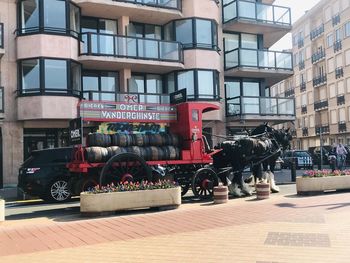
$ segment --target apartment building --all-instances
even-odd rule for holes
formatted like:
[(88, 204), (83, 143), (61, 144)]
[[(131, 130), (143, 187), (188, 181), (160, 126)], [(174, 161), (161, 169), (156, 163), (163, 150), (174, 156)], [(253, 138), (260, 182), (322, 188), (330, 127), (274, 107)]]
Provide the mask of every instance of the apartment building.
[[(115, 101), (122, 101), (125, 94), (137, 94), (139, 102), (156, 103), (168, 103), (168, 93), (185, 88), (190, 101), (207, 101), (220, 105), (221, 111), (205, 115), (204, 126), (207, 133), (225, 135), (227, 131), (231, 134), (245, 127), (250, 127), (265, 121), (276, 123), (294, 119), (294, 98), (274, 98), (270, 96), (270, 86), (293, 74), (292, 54), (288, 52), (270, 51), (269, 47), (291, 30), (290, 8), (274, 6), (272, 0), (255, 1), (251, 0), (143, 0), (0, 0), (0, 98), (1, 158), (0, 187), (16, 187), (18, 168), (32, 150), (68, 145), (67, 129), (69, 120), (77, 117), (77, 104), (81, 99)], [(217, 137), (211, 137), (211, 141), (216, 142)]]
[(296, 106), (295, 139), (293, 143), (295, 148), (304, 149), (315, 146), (319, 146), (322, 138), (323, 145), (330, 145), (337, 143), (350, 144), (350, 106), (349, 102), (350, 96), (350, 0), (321, 0), (315, 7), (310, 10), (293, 25), (292, 34), (293, 40), (294, 76), (287, 79), (272, 88), (272, 93), (277, 96), (295, 96)]

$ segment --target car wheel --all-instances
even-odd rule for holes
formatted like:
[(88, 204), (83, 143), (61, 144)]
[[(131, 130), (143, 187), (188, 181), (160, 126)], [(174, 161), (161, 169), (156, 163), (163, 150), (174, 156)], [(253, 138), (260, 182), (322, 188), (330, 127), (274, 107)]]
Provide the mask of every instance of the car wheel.
[(47, 191), (46, 198), (43, 199), (47, 201), (59, 202), (63, 202), (68, 201), (71, 197), (71, 193), (69, 187), (68, 181), (65, 179), (61, 178), (57, 178), (50, 183), (48, 188)]

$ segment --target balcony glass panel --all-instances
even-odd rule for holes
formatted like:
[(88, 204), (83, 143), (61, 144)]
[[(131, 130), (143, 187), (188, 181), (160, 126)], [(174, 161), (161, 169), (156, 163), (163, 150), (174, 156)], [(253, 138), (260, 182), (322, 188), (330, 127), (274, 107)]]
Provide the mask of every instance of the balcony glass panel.
[(147, 59), (162, 60), (178, 62), (182, 62), (182, 49), (180, 43), (149, 39), (102, 34), (92, 33), (90, 32), (82, 34), (83, 45), (81, 51), (81, 55), (102, 55), (122, 57), (130, 57), (142, 59)]
[(295, 112), (294, 99), (280, 98), (278, 100), (278, 110), (279, 114), (284, 115), (295, 115)]
[(242, 1), (238, 1), (238, 8), (239, 16), (245, 18), (255, 19), (256, 18), (255, 7), (255, 3)]
[(246, 50), (240, 49), (240, 64), (243, 66), (248, 66), (257, 67), (258, 65), (257, 50)]
[(258, 52), (259, 56), (259, 67), (267, 68), (271, 68), (275, 67), (275, 54), (273, 52), (265, 51), (260, 51)]
[(277, 110), (277, 99), (273, 98), (260, 98), (260, 110), (261, 114), (266, 115), (277, 115), (278, 111)]
[(239, 64), (238, 60), (239, 58), (239, 50), (237, 49), (235, 50), (234, 50), (225, 54), (225, 68), (233, 68), (238, 66)]
[(141, 4), (152, 6), (155, 6), (165, 8), (177, 9), (181, 9), (181, 7), (180, 0), (112, 0), (114, 1), (127, 2)]
[(247, 97), (243, 97), (241, 98), (242, 108), (242, 114), (259, 114), (259, 99), (258, 97), (254, 98)]

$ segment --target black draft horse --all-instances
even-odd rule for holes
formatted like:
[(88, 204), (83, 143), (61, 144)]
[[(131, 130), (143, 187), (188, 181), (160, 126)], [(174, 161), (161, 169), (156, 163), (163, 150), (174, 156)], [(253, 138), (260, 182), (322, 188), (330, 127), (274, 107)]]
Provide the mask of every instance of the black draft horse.
[[(280, 150), (262, 161), (252, 165), (252, 171), (253, 177), (256, 182), (263, 179), (267, 180), (270, 184), (271, 190), (273, 192), (279, 192), (278, 186), (276, 186), (274, 178), (274, 173), (276, 165), (277, 160), (280, 158), (282, 151), (286, 150), (290, 148), (290, 142), (293, 138), (289, 132), (289, 128), (285, 129), (276, 130), (265, 123), (253, 129), (249, 136), (266, 136), (280, 145)], [(247, 179), (244, 181), (249, 184), (251, 177)]]
[(218, 170), (230, 167), (229, 174), (221, 173), (220, 180), (229, 185), (230, 193), (236, 196), (242, 196), (243, 194), (250, 195), (252, 194), (252, 190), (243, 180), (243, 175), (242, 173), (245, 168), (250, 166), (255, 168), (257, 178), (262, 179), (261, 170), (261, 164), (264, 162), (266, 167), (273, 166), (280, 155), (281, 149), (288, 146), (291, 138), (288, 130), (276, 130), (270, 127), (266, 123), (255, 128), (251, 135), (234, 141), (225, 141), (218, 146), (223, 150), (213, 155), (213, 166)]

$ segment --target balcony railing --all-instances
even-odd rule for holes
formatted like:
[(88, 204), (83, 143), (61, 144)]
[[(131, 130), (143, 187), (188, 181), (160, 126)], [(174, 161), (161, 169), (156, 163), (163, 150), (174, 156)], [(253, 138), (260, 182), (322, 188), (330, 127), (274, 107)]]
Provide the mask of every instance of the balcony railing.
[(334, 41), (333, 49), (334, 47), (334, 52), (338, 52), (338, 51), (342, 50), (342, 42), (343, 41), (339, 40), (335, 42)]
[(313, 81), (313, 86), (316, 87), (323, 85), (327, 83), (327, 76), (325, 75), (321, 75), (319, 76), (314, 78)]
[(295, 89), (293, 88), (286, 90), (284, 94), (285, 98), (286, 97), (294, 96), (295, 94)]
[(314, 103), (314, 110), (317, 111), (325, 109), (329, 108), (328, 107), (328, 100), (321, 100)]
[[(170, 104), (170, 98), (169, 94), (151, 93), (137, 93), (135, 92), (123, 93), (115, 91), (83, 91), (82, 94), (83, 99), (89, 100), (102, 101), (124, 102), (139, 103), (149, 103), (166, 104)], [(209, 94), (198, 94), (194, 95), (186, 95), (187, 100), (191, 101), (204, 100), (218, 100), (222, 99), (217, 95)]]
[(340, 23), (340, 14), (338, 14), (332, 17), (332, 25), (335, 26)]
[(2, 23), (0, 23), (0, 48), (4, 48), (4, 24)]
[(226, 23), (236, 19), (246, 19), (251, 20), (258, 21), (262, 23), (279, 25), (284, 26), (291, 26), (291, 15), (290, 8), (286, 7), (279, 6), (259, 3), (250, 1), (238, 0), (233, 0), (231, 1), (227, 0), (223, 2), (223, 22)]
[(300, 92), (302, 92), (306, 91), (306, 82), (301, 82), (300, 87)]
[(307, 112), (307, 106), (306, 105), (302, 105), (301, 108), (301, 112), (302, 114), (306, 114)]
[(297, 132), (294, 128), (290, 130), (290, 133), (294, 139), (295, 138), (297, 137)]
[(308, 136), (308, 128), (307, 127), (303, 127), (302, 130), (302, 136)]
[(337, 96), (337, 104), (338, 106), (341, 105), (345, 104), (345, 96), (344, 95), (341, 95)]
[(325, 57), (325, 51), (322, 49), (312, 54), (312, 62), (313, 64), (318, 62), (324, 59)]
[(264, 50), (239, 48), (229, 51), (225, 51), (225, 70), (227, 70), (238, 67), (248, 67), (265, 69), (280, 70), (293, 70), (292, 59), (292, 53), (288, 52), (284, 52)]
[(297, 41), (298, 45), (298, 48), (302, 48), (304, 45), (304, 39), (302, 38), (303, 39), (298, 39), (298, 43)]
[(112, 1), (121, 2), (125, 2), (139, 4), (149, 6), (151, 6), (163, 8), (176, 9), (181, 10), (181, 0), (114, 0)]
[(145, 94), (141, 93), (132, 93), (134, 92), (126, 93), (121, 93), (113, 91), (83, 91), (83, 98), (87, 100), (104, 101), (122, 102), (143, 103), (150, 103), (169, 104), (170, 102), (170, 96), (167, 94), (149, 93)]
[(320, 135), (321, 133), (324, 134), (328, 134), (330, 132), (329, 125), (323, 125), (321, 126), (317, 126), (315, 127), (315, 131), (316, 135)]
[(344, 75), (343, 67), (339, 67), (335, 69), (335, 78), (337, 79), (343, 77)]
[(305, 69), (305, 61), (300, 61), (299, 64), (299, 70), (301, 70)]
[(310, 37), (311, 41), (317, 38), (323, 34), (324, 32), (324, 24), (321, 24), (320, 26), (315, 29), (313, 29), (310, 33)]
[(244, 96), (240, 96), (232, 98), (226, 100), (226, 112), (227, 116), (252, 115), (258, 115), (291, 116), (295, 116), (294, 98), (267, 97), (266, 97)]
[(341, 122), (339, 122), (338, 125), (338, 132), (340, 133), (347, 132), (347, 127), (345, 122), (343, 121)]
[(181, 43), (165, 41), (161, 40), (121, 36), (105, 34), (100, 34), (88, 32), (80, 35), (83, 42), (82, 50), (80, 51), (80, 55), (105, 56), (109, 56), (131, 58), (149, 60), (154, 60), (174, 62), (183, 62), (183, 51)]

